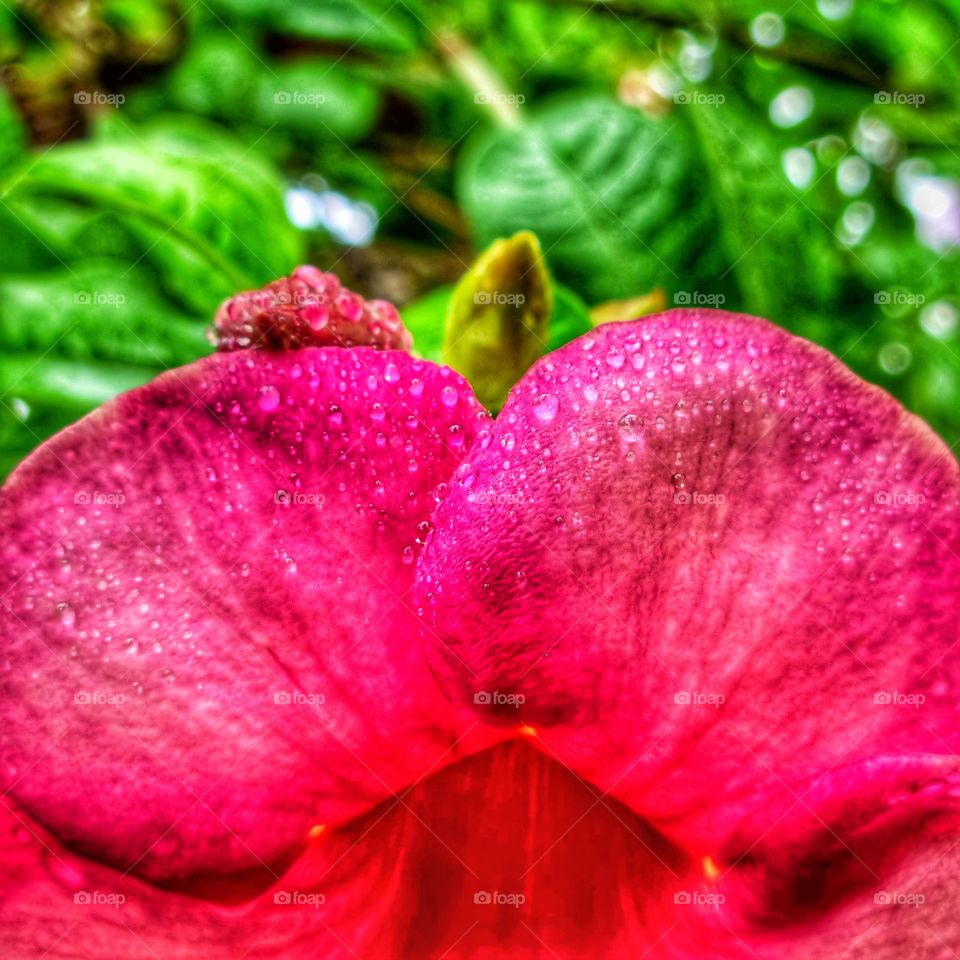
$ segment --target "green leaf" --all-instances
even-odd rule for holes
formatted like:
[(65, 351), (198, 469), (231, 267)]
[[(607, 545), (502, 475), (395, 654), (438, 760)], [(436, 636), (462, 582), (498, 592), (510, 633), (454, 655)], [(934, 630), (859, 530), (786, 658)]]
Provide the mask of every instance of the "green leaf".
[(280, 4), (272, 0), (217, 0), (211, 5), (231, 16), (262, 24), (273, 32), (320, 40), (337, 41), (367, 48), (399, 52), (410, 52), (416, 45), (418, 33), (418, 17), (408, 9), (412, 4), (386, 0), (293, 0)]
[(115, 118), (99, 127), (95, 140), (56, 147), (31, 159), (9, 178), (0, 205), (0, 225), (6, 242), (0, 246), (0, 339), (5, 349), (0, 369), (0, 467), (6, 470), (41, 440), (116, 393), (147, 380), (164, 369), (193, 360), (211, 350), (203, 335), (221, 301), (240, 290), (254, 288), (291, 270), (302, 258), (302, 238), (286, 219), (279, 179), (263, 161), (208, 125), (169, 121), (134, 131)]
[(593, 307), (589, 312), (589, 320), (592, 325), (596, 326), (606, 323), (628, 321), (650, 314), (661, 312), (668, 308), (662, 289), (657, 288), (647, 294), (622, 300), (608, 301)]
[(440, 363), (443, 343), (445, 322), (454, 285), (444, 285), (414, 300), (400, 310), (404, 324), (413, 336), (415, 353), (425, 358)]
[(551, 352), (592, 329), (589, 309), (580, 296), (569, 288), (561, 284), (553, 283), (553, 310), (549, 321), (547, 347), (546, 352)]
[(379, 95), (372, 85), (358, 78), (334, 60), (313, 57), (288, 63), (270, 60), (266, 54), (260, 55), (246, 42), (234, 34), (217, 33), (199, 35), (169, 81), (171, 99), (181, 108), (237, 123), (252, 123), (269, 130), (277, 129), (289, 132), (311, 141), (331, 140), (352, 142), (368, 133), (375, 121), (379, 105)]
[(687, 278), (714, 276), (720, 267), (713, 242), (715, 215), (693, 138), (682, 116), (652, 120), (606, 96), (576, 94), (555, 98), (520, 129), (482, 133), (465, 151), (458, 173), (458, 192), (480, 245), (496, 236), (527, 228), (536, 229), (559, 277), (591, 301), (637, 295), (659, 285), (671, 289), (687, 289)]
[(738, 98), (732, 86), (726, 86), (723, 103), (711, 104), (705, 96), (682, 107), (693, 117), (707, 165), (709, 184), (720, 210), (720, 236), (745, 309), (781, 323), (787, 323), (799, 312), (814, 309), (836, 297), (839, 267), (832, 232), (817, 216), (812, 198), (791, 184), (782, 170), (779, 148), (768, 132), (762, 118), (752, 115), (746, 103)]
[(280, 65), (259, 77), (252, 105), (258, 119), (267, 127), (274, 125), (314, 140), (332, 139), (350, 142), (361, 138), (370, 131), (376, 118), (379, 105), (379, 96), (373, 87), (352, 75), (332, 61), (315, 59)]
[(0, 340), (4, 345), (0, 371), (0, 472), (9, 469), (42, 439), (70, 423), (113, 395), (149, 380), (163, 369), (187, 362), (211, 350), (203, 335), (206, 324), (185, 318), (181, 311), (166, 301), (146, 268), (112, 261), (93, 261), (37, 274), (0, 277)]
[[(104, 139), (55, 147), (32, 159), (20, 175), (14, 176), (0, 204), (14, 224), (19, 222), (17, 251), (30, 244), (22, 234), (33, 235), (54, 261), (68, 262), (94, 254), (149, 264), (170, 296), (191, 311), (206, 315), (224, 298), (240, 289), (255, 287), (289, 271), (302, 256), (302, 239), (286, 219), (280, 182), (262, 162), (221, 135), (203, 140), (191, 132), (163, 126), (130, 134), (124, 139)], [(0, 269), (9, 266), (0, 256)]]
[(147, 268), (118, 261), (92, 260), (37, 274), (0, 276), (0, 339), (9, 353), (38, 353), (53, 349), (58, 356), (83, 360), (97, 359), (162, 369), (188, 362), (211, 349), (204, 336), (205, 323), (186, 317), (180, 309), (167, 302)]
[(26, 132), (22, 121), (5, 89), (0, 85), (0, 176), (5, 169), (21, 160), (25, 154), (26, 148)]

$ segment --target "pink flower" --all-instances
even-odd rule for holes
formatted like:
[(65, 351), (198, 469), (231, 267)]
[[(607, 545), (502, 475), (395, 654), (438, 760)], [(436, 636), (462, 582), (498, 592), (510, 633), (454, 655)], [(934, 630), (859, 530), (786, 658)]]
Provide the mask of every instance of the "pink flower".
[[(223, 309), (217, 323), (224, 347), (260, 347), (212, 355), (119, 398), (46, 443), (11, 476), (0, 498), (0, 778), (0, 913), (4, 958), (122, 958), (444, 960), (495, 958), (940, 959), (960, 951), (957, 694), (960, 479), (955, 459), (924, 425), (823, 351), (754, 317), (687, 309), (600, 328), (537, 363), (491, 422), (460, 375), (393, 348), (408, 342), (391, 314), (350, 294), (333, 313), (351, 323), (349, 336), (317, 342), (303, 308), (270, 293)], [(330, 277), (300, 269), (308, 289), (328, 289)]]

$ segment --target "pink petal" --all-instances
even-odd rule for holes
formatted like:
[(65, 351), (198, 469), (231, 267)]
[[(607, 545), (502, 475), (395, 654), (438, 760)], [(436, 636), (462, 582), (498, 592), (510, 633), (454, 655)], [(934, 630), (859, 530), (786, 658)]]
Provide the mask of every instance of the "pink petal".
[(274, 877), (269, 889), (240, 903), (217, 904), (158, 888), (72, 854), (15, 810), (0, 810), (0, 916), (9, 960), (64, 957), (74, 960), (178, 958), (273, 960), (352, 958), (475, 960), (479, 958), (649, 960), (809, 960), (814, 957), (938, 960), (958, 944), (954, 889), (958, 837), (956, 761), (891, 758), (833, 772), (790, 795), (778, 796), (740, 825), (714, 863), (693, 863), (633, 814), (536, 751), (514, 742), (460, 761), (352, 823), (320, 832), (285, 874)]
[(240, 904), (219, 905), (160, 889), (73, 855), (14, 811), (0, 825), (0, 916), (5, 932), (5, 958), (35, 960), (41, 953), (78, 960), (143, 958), (225, 960), (331, 960), (335, 958), (399, 960), (509, 958), (523, 960), (578, 960), (583, 957), (636, 958), (666, 932), (657, 928), (663, 897), (679, 884), (691, 865), (665, 841), (621, 805), (600, 797), (570, 773), (523, 744), (503, 745), (454, 765), (355, 822), (320, 833), (293, 866), (261, 894)]
[(226, 301), (217, 312), (214, 331), (218, 351), (230, 351), (252, 348), (278, 350), (317, 346), (335, 346), (350, 347), (366, 345), (380, 349), (410, 350), (413, 341), (394, 306), (383, 300), (366, 301), (341, 285), (335, 274), (321, 272), (314, 266), (304, 265), (295, 269), (289, 278), (283, 277), (258, 290), (241, 293)]
[[(960, 786), (957, 758), (885, 757), (849, 767), (837, 767), (795, 792), (785, 789), (741, 823), (710, 869), (710, 873), (679, 911), (675, 948), (692, 956), (712, 955), (759, 960), (806, 960), (810, 958), (939, 960), (955, 955), (960, 939), (955, 879), (960, 863)], [(710, 895), (718, 904), (712, 909), (689, 910)]]
[[(601, 328), (540, 361), (514, 389), (485, 446), (472, 451), (435, 518), (436, 529), (418, 571), (417, 601), (425, 609), (430, 656), (451, 700), (469, 705), (478, 690), (526, 697), (525, 716), (555, 755), (703, 856), (714, 852), (737, 820), (776, 792), (831, 768), (883, 753), (956, 753), (960, 747), (957, 706), (960, 525), (958, 465), (940, 440), (885, 393), (860, 381), (827, 353), (756, 318), (692, 309)], [(497, 713), (495, 704), (477, 707), (483, 717)]]
[(121, 397), (47, 443), (11, 476), (0, 497), (0, 665), (0, 777), (11, 798), (35, 821), (81, 852), (157, 881), (250, 869), (250, 885), (262, 884), (297, 854), (312, 824), (341, 822), (471, 747), (465, 721), (442, 699), (424, 666), (410, 594), (414, 566), (437, 496), (486, 418), (465, 381), (451, 371), (400, 353), (331, 348), (215, 355)]

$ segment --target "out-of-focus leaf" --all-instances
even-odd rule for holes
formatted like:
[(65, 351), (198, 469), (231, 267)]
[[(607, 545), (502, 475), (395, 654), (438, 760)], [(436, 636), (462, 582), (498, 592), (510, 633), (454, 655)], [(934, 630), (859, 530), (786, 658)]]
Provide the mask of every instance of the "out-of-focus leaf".
[(715, 276), (720, 267), (714, 240), (715, 216), (694, 140), (682, 116), (653, 120), (608, 98), (596, 95), (563, 96), (553, 100), (521, 128), (481, 134), (466, 150), (458, 175), (458, 191), (479, 243), (524, 228), (536, 229), (559, 277), (591, 301), (632, 296), (659, 285), (671, 289), (689, 289), (690, 278)]
[(187, 362), (210, 350), (204, 334), (205, 325), (187, 317), (164, 297), (146, 268), (120, 261), (92, 260), (42, 273), (0, 276), (0, 338), (7, 352), (42, 353), (53, 348), (60, 357), (107, 360), (162, 369)]
[(259, 62), (249, 43), (239, 36), (224, 31), (198, 33), (188, 47), (182, 59), (167, 81), (172, 101), (178, 108), (211, 117), (234, 118), (242, 115), (249, 110), (256, 74), (266, 67)]
[(0, 205), (0, 225), (6, 242), (0, 246), (0, 341), (5, 346), (0, 368), (0, 470), (17, 461), (38, 442), (114, 394), (142, 382), (164, 369), (184, 363), (210, 351), (203, 334), (220, 302), (239, 290), (253, 288), (288, 272), (303, 259), (302, 238), (286, 219), (280, 181), (261, 159), (210, 126), (171, 121), (133, 130), (117, 117), (99, 127), (95, 139), (54, 148), (26, 160), (8, 176)]
[(23, 124), (14, 106), (5, 90), (0, 86), (0, 177), (5, 169), (13, 165), (23, 157), (26, 147), (26, 136)]
[(553, 283), (553, 307), (548, 328), (547, 352), (552, 351), (590, 330), (592, 326), (590, 313), (586, 304), (578, 294), (562, 284)]
[(282, 4), (269, 0), (216, 0), (210, 5), (230, 16), (261, 24), (272, 31), (313, 39), (342, 42), (366, 48), (403, 52), (413, 49), (417, 41), (419, 20), (410, 9), (412, 5), (408, 0), (402, 3), (392, 0), (291, 0)]
[(93, 360), (88, 361), (66, 360), (39, 353), (13, 353), (0, 355), (0, 478), (7, 473), (44, 439), (83, 416), (92, 409), (114, 396), (148, 381), (156, 374), (156, 370)]
[(53, 257), (65, 263), (90, 255), (111, 256), (131, 262), (149, 262), (168, 293), (191, 311), (206, 315), (223, 299), (237, 290), (254, 287), (288, 271), (300, 260), (302, 240), (286, 219), (280, 182), (253, 154), (243, 152), (223, 136), (201, 142), (170, 128), (141, 131), (124, 139), (72, 143), (51, 149), (30, 160), (22, 174), (15, 174), (1, 202), (23, 234), (38, 236)]
[(440, 363), (442, 350), (446, 317), (454, 286), (446, 285), (435, 289), (411, 302), (400, 310), (405, 325), (413, 336), (415, 352), (425, 358)]
[(206, 323), (188, 319), (165, 299), (145, 267), (110, 261), (91, 261), (38, 274), (0, 276), (0, 341), (4, 346), (0, 369), (0, 472), (5, 472), (50, 433), (59, 430), (115, 394), (149, 380), (161, 370), (190, 361), (210, 350), (204, 335)]
[(380, 96), (371, 84), (355, 76), (334, 60), (313, 57), (291, 62), (272, 61), (238, 36), (224, 32), (201, 35), (192, 45), (187, 55), (170, 79), (171, 98), (181, 108), (237, 123), (254, 123), (263, 129), (288, 131), (310, 141), (334, 140), (351, 142), (365, 135), (375, 122)]
[(376, 117), (380, 97), (373, 87), (353, 76), (332, 61), (311, 59), (293, 63), (278, 65), (259, 77), (252, 106), (264, 126), (276, 125), (312, 139), (335, 139), (350, 141), (358, 139), (370, 131)]
[(778, 151), (760, 119), (752, 115), (730, 87), (725, 87), (722, 102), (711, 102), (708, 94), (682, 106), (694, 119), (710, 176), (700, 189), (713, 191), (719, 211), (719, 235), (711, 239), (724, 245), (732, 274), (736, 277), (745, 309), (788, 325), (798, 313), (829, 301), (837, 292), (839, 263), (831, 230), (812, 212), (810, 199), (790, 183), (782, 169)]
[(162, 0), (100, 0), (98, 10), (103, 25), (116, 33), (114, 52), (139, 63), (155, 63), (164, 61), (174, 53), (179, 43), (179, 35), (182, 30), (176, 8)]

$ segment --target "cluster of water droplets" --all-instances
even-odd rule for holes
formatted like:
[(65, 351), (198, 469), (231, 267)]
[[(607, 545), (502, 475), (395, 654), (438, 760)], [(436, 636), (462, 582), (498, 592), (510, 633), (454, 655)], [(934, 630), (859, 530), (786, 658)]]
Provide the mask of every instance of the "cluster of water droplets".
[[(930, 498), (929, 483), (921, 478), (911, 446), (893, 439), (899, 426), (893, 403), (885, 400), (886, 423), (876, 423), (874, 398), (866, 387), (821, 352), (771, 327), (727, 329), (694, 319), (673, 330), (654, 322), (626, 336), (599, 331), (541, 362), (497, 420), (493, 450), (464, 464), (455, 476), (483, 533), (505, 521), (512, 526), (555, 511), (554, 524), (559, 530), (583, 529), (583, 500), (599, 495), (594, 483), (622, 492), (624, 482), (636, 484), (636, 499), (684, 491), (729, 501), (758, 523), (791, 516), (816, 532), (815, 553), (826, 561), (859, 568), (870, 560), (870, 552), (881, 547), (893, 568), (908, 536), (919, 538), (925, 519), (915, 506), (885, 502), (884, 490), (907, 491)], [(574, 524), (563, 505), (576, 507)], [(643, 470), (630, 482), (629, 469)]]
[(305, 264), (295, 269), (290, 277), (281, 278), (260, 289), (239, 294), (223, 303), (215, 319), (213, 339), (221, 352), (255, 348), (284, 349), (331, 345), (347, 347), (365, 345), (386, 349), (410, 350), (411, 340), (394, 305), (384, 300), (366, 301), (357, 294), (341, 286), (339, 278)]

